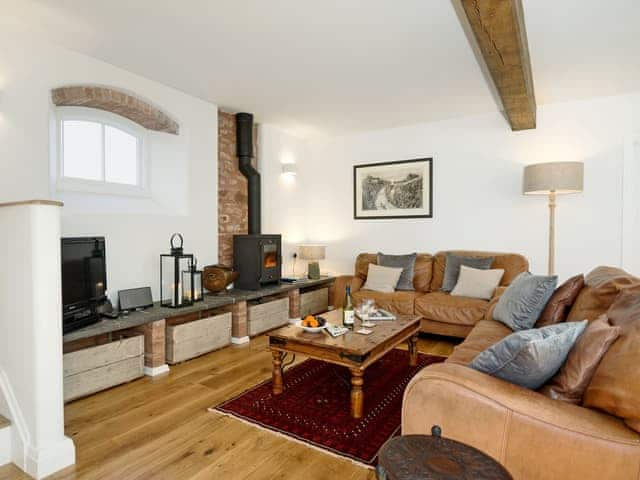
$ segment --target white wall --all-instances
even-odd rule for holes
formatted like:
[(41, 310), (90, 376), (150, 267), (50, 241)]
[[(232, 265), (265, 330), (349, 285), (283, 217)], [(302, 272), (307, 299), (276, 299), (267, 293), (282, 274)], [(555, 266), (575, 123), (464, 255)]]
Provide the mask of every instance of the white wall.
[[(217, 107), (211, 104), (91, 58), (16, 33), (0, 32), (0, 89), (2, 96), (0, 107), (0, 202), (33, 198), (55, 198), (66, 202), (62, 214), (62, 233), (66, 236), (101, 235), (106, 236), (109, 295), (114, 297), (119, 289), (150, 285), (157, 299), (159, 282), (159, 254), (169, 250), (169, 238), (173, 232), (181, 232), (185, 238), (185, 251), (196, 254), (200, 265), (216, 263), (217, 257)], [(83, 83), (106, 85), (130, 91), (165, 110), (180, 123), (180, 133), (178, 137), (155, 132), (151, 133), (152, 199), (125, 198), (56, 192), (50, 180), (50, 124), (53, 107), (49, 91), (58, 86)]]
[(631, 129), (625, 139), (625, 155), (624, 174), (625, 178), (623, 192), (624, 199), (623, 218), (623, 266), (631, 271), (640, 272), (640, 95), (635, 95), (633, 99), (633, 116)]
[[(260, 164), (266, 184), (275, 185), (281, 181), (277, 165), (288, 148), (300, 153), (295, 160), (300, 167), (295, 185), (271, 187), (265, 202), (279, 209), (265, 218), (264, 231), (283, 232), (286, 242), (312, 241), (327, 243), (327, 258), (321, 268), (336, 273), (352, 273), (355, 255), (362, 251), (400, 253), (460, 248), (520, 252), (530, 259), (532, 272), (546, 273), (548, 211), (545, 197), (526, 197), (521, 194), (522, 171), (525, 164), (547, 161), (585, 161), (585, 189), (583, 194), (558, 197), (556, 264), (560, 278), (603, 264), (620, 265), (622, 253), (622, 174), (624, 139), (630, 130), (637, 96), (622, 96), (540, 106), (538, 110), (538, 125), (535, 130), (512, 132), (500, 114), (489, 114), (347, 136), (320, 144), (304, 144), (294, 137), (270, 134), (278, 149), (261, 149)], [(406, 220), (353, 220), (353, 164), (434, 157), (434, 219)]]
[[(310, 178), (299, 170), (296, 177), (282, 175), (282, 163), (295, 163), (299, 169), (307, 169), (310, 165), (308, 144), (303, 140), (290, 135), (274, 126), (268, 125), (260, 125), (258, 130), (259, 134), (258, 163), (262, 181), (262, 231), (267, 234), (282, 234), (283, 276), (294, 276), (292, 256), (300, 243), (307, 240), (307, 230), (308, 214), (304, 188), (306, 182), (300, 180)], [(295, 274), (302, 275), (307, 267), (300, 261), (295, 264)]]

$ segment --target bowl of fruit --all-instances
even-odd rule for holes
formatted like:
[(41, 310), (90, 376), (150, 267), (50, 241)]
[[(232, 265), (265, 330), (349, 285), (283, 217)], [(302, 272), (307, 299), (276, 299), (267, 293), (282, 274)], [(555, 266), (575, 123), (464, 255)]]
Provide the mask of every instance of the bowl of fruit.
[(305, 318), (295, 323), (306, 332), (313, 333), (320, 333), (326, 326), (326, 320), (320, 316), (308, 315)]

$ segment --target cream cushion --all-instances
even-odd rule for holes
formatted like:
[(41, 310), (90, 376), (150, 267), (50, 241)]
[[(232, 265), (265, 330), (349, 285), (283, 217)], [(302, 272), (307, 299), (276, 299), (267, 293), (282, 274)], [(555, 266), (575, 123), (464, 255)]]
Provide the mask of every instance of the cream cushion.
[(452, 296), (458, 296), (483, 299), (488, 300), (492, 297), (504, 273), (504, 269), (497, 269), (485, 270), (477, 269), (461, 265), (458, 281), (451, 293)]
[(365, 285), (363, 286), (363, 290), (369, 290), (386, 293), (394, 292), (399, 279), (404, 268), (383, 267), (372, 263), (369, 265), (367, 277)]

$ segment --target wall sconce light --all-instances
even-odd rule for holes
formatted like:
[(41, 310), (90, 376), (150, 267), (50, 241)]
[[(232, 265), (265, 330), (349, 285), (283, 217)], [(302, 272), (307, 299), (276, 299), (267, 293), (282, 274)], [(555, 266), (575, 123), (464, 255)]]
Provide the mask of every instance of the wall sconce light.
[(295, 177), (297, 174), (297, 165), (294, 163), (286, 163), (282, 164), (282, 174), (288, 177)]

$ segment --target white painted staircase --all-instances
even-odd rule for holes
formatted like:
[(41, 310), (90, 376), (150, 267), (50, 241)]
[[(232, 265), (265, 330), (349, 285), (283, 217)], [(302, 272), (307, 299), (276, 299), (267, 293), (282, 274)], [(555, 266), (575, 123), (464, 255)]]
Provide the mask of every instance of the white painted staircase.
[(0, 466), (7, 464), (11, 462), (11, 424), (8, 420), (1, 416), (0, 417)]

